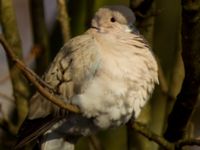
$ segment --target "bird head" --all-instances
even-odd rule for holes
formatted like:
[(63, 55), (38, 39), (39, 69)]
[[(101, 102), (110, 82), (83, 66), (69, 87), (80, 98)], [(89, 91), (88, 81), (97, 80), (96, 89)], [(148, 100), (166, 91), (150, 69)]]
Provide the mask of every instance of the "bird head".
[(96, 13), (92, 20), (91, 26), (96, 29), (100, 32), (116, 31), (127, 32), (133, 32), (134, 29), (135, 31), (134, 24), (136, 19), (134, 14), (131, 10), (131, 9), (125, 6), (119, 5), (115, 5), (111, 6), (106, 6), (99, 9)]

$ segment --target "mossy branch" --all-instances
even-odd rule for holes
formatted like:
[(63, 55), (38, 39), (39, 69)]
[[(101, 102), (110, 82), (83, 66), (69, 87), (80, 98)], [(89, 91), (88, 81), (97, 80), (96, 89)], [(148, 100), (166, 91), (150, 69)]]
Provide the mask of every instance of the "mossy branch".
[[(29, 97), (29, 89), (28, 85), (19, 70), (15, 66), (15, 65), (10, 58), (11, 57), (7, 57), (8, 62), (9, 66), (10, 76), (12, 84), (14, 99), (15, 97), (16, 108), (15, 112), (13, 114), (12, 118), (12, 122), (16, 127), (15, 131), (12, 131), (16, 133), (18, 128), (21, 124), (26, 116), (28, 110), (27, 101)], [(0, 0), (0, 21), (3, 33), (5, 37), (9, 44), (12, 48), (13, 53), (20, 59), (22, 60), (22, 48), (20, 38), (18, 31), (17, 26), (14, 9), (13, 8), (12, 0)]]

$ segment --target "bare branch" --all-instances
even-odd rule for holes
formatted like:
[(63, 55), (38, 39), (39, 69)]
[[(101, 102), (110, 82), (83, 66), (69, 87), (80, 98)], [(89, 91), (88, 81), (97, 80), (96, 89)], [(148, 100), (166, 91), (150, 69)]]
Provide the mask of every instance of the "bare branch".
[[(32, 82), (39, 92), (41, 94), (47, 98), (50, 101), (61, 108), (68, 110), (72, 112), (79, 113), (79, 111), (78, 107), (70, 104), (67, 104), (62, 100), (51, 93), (49, 91), (53, 90), (51, 88), (48, 90), (43, 87), (43, 86), (48, 87), (50, 86), (46, 86), (47, 84), (43, 81), (30, 69), (20, 60), (18, 59), (17, 58), (6, 41), (3, 37), (4, 36), (0, 35), (0, 41), (3, 46), (6, 53), (10, 58), (16, 65), (24, 74), (27, 78), (28, 79)], [(41, 87), (41, 82), (44, 85), (42, 86)]]
[[(40, 55), (42, 54), (40, 54), (41, 52), (41, 48), (39, 46), (35, 45), (34, 45), (32, 49), (30, 51), (27, 56), (26, 55), (24, 59), (25, 63), (25, 64), (29, 64)], [(4, 76), (3, 74), (1, 79), (0, 77), (0, 84), (1, 84), (9, 80), (10, 78), (10, 77), (9, 73), (5, 73)], [(12, 66), (14, 67), (9, 69), (11, 73), (12, 72), (14, 75), (15, 73), (15, 69), (16, 71), (15, 66)]]
[(156, 143), (163, 147), (164, 149), (169, 150), (177, 150), (183, 148), (185, 146), (200, 146), (200, 138), (188, 139), (181, 140), (175, 143), (168, 142), (165, 138), (154, 133), (150, 130), (143, 124), (138, 122), (134, 122), (132, 126), (135, 130), (144, 136), (148, 139), (155, 142)]
[(154, 133), (150, 130), (144, 125), (138, 122), (134, 122), (132, 126), (135, 130), (150, 140), (155, 142), (164, 148), (164, 149), (169, 150), (173, 150), (174, 148), (174, 144), (171, 143), (166, 140), (162, 137)]
[(189, 139), (181, 140), (176, 144), (176, 148), (179, 149), (180, 149), (185, 146), (200, 146), (200, 139), (198, 138), (194, 138), (196, 139)]

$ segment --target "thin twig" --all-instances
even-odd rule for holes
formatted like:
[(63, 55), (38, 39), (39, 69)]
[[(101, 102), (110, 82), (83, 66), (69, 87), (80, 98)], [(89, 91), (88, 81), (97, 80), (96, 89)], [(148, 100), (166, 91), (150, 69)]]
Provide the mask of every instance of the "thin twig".
[[(24, 59), (25, 63), (26, 64), (30, 64), (33, 60), (38, 58), (39, 56), (40, 54), (41, 56), (41, 51), (42, 51), (40, 46), (36, 45), (34, 45), (31, 49), (27, 56), (26, 55)], [(0, 84), (2, 84), (10, 79), (10, 77), (9, 73), (5, 73), (4, 76), (3, 74), (1, 79), (0, 77)], [(14, 75), (15, 73), (15, 64), (13, 67), (9, 69), (11, 73), (12, 72)], [(51, 85), (47, 85), (47, 86), (49, 89), (53, 88), (49, 86)], [(44, 84), (46, 84), (45, 82)]]
[[(51, 93), (40, 84), (45, 82), (41, 79), (30, 69), (20, 60), (16, 58), (15, 54), (13, 53), (10, 47), (6, 41), (3, 37), (4, 36), (0, 35), (0, 41), (5, 50), (7, 54), (21, 71), (22, 71), (27, 78), (28, 79), (33, 83), (39, 92), (41, 94), (47, 98), (50, 101), (56, 105), (64, 109), (66, 109), (72, 112), (79, 113), (79, 111), (78, 107), (70, 104), (65, 103), (65, 102)], [(43, 84), (46, 88), (47, 83)]]
[[(36, 78), (39, 83), (47, 88), (51, 91), (54, 91), (54, 89), (48, 84), (40, 78), (37, 74), (27, 67), (26, 67), (24, 63), (18, 59), (16, 59), (16, 57), (11, 53), (13, 52), (8, 52), (10, 53), (9, 57), (10, 55), (12, 60), (14, 58), (18, 61), (15, 63), (19, 62), (18, 66), (19, 64), (23, 65), (27, 72)], [(7, 41), (3, 38), (4, 37), (0, 35), (0, 38), (2, 44), (4, 44), (2, 42), (6, 42)], [(15, 69), (13, 68), (10, 70), (15, 71)], [(8, 44), (7, 45), (8, 47)]]
[(154, 133), (150, 130), (143, 124), (138, 122), (134, 122), (132, 126), (135, 130), (144, 136), (148, 139), (155, 142), (164, 148), (164, 149), (169, 150), (181, 149), (182, 148), (185, 146), (200, 146), (200, 138), (188, 139), (184, 139), (179, 141), (175, 143), (168, 142), (165, 138), (158, 135)]
[(155, 142), (164, 148), (164, 149), (168, 150), (172, 150), (174, 149), (174, 145), (166, 140), (162, 137), (154, 133), (150, 130), (144, 125), (138, 122), (134, 122), (132, 126), (135, 130), (150, 140)]
[(200, 146), (200, 139), (198, 138), (194, 138), (196, 139), (190, 139), (180, 140), (178, 143), (177, 141), (176, 148), (180, 149), (185, 146)]

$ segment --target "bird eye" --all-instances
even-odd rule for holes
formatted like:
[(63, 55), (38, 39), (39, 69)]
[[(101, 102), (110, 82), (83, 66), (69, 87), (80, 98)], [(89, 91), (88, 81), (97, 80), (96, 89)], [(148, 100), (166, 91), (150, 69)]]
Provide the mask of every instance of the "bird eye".
[(112, 22), (116, 22), (116, 20), (113, 16), (110, 20)]

